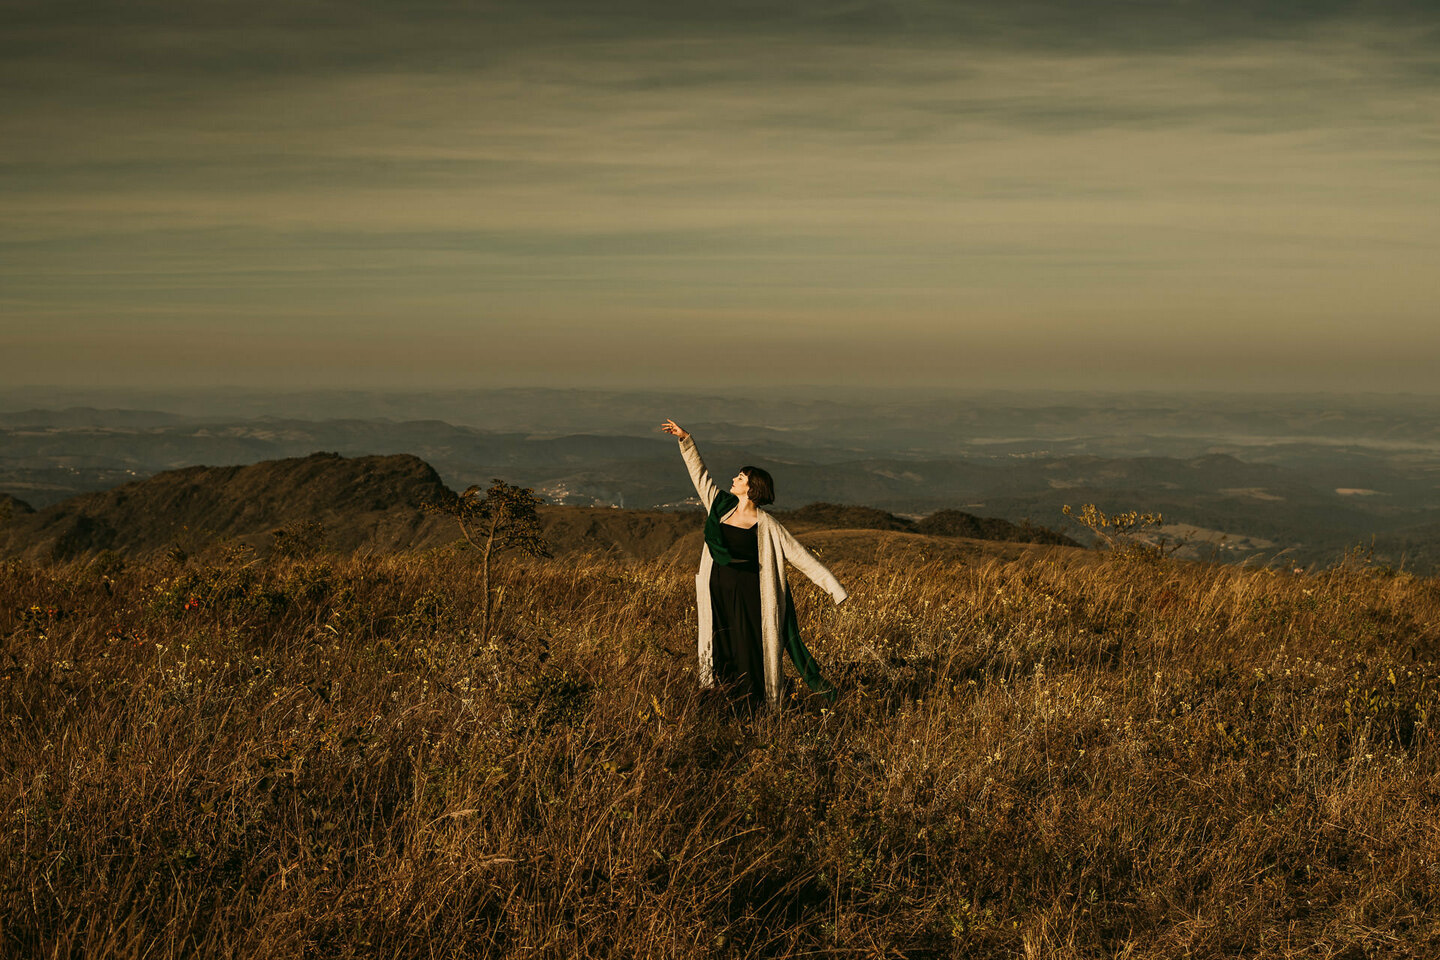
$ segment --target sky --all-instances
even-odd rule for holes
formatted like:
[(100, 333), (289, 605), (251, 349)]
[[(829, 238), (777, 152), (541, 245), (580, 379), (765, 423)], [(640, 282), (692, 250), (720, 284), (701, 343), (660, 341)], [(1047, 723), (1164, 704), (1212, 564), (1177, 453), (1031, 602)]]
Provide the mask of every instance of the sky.
[(1440, 391), (1440, 3), (1073, 0), (677, 3), (672, 0), (338, 3), (307, 0), (0, 0), (0, 381), (15, 385), (451, 388), (509, 386), (733, 387), (761, 396), (766, 386)]

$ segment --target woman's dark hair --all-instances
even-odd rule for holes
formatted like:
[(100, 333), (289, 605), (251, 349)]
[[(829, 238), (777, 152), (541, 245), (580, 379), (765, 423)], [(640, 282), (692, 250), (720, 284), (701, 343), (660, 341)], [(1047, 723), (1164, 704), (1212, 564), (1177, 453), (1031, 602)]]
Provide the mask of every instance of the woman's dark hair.
[(748, 499), (757, 505), (766, 505), (774, 502), (774, 480), (766, 470), (753, 466), (743, 466), (740, 472), (748, 478)]

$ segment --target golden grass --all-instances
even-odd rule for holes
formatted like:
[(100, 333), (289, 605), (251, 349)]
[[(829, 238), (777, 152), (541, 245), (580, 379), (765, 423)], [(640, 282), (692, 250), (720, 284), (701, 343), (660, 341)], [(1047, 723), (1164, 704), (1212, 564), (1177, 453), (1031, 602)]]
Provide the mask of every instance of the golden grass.
[(1440, 757), (1428, 722), (1437, 705), (1440, 582), (1352, 569), (1304, 577), (1218, 566), (1106, 561), (1071, 551), (986, 561), (892, 556), (832, 563), (853, 598), (838, 611), (808, 585), (796, 586), (813, 649), (843, 693), (833, 710), (800, 696), (783, 712), (739, 719), (694, 690), (693, 570), (687, 563), (511, 562), (503, 573), (499, 639), (480, 638), (473, 558), (441, 550), (425, 555), (255, 563), (240, 555), (145, 566), (0, 566), (0, 695), (4, 702), (0, 951), (42, 957), (783, 957), (1435, 956), (1440, 953)]

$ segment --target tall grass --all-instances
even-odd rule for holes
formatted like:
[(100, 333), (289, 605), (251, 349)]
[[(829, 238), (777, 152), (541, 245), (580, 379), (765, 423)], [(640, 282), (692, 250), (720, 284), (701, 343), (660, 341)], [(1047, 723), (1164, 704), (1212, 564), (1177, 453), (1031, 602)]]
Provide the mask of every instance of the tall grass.
[(824, 956), (991, 957), (1436, 955), (1440, 950), (1440, 756), (1430, 728), (1437, 705), (1440, 582), (1350, 568), (1306, 577), (1218, 566), (1070, 559), (1042, 553), (1018, 560), (832, 562), (853, 597), (838, 611), (808, 585), (795, 587), (814, 650), (843, 694), (833, 709), (799, 694), (782, 712), (738, 717), (694, 686), (692, 568), (577, 560), (511, 563), (502, 575), (497, 639), (478, 634), (483, 606), (471, 557), (442, 551), (425, 555), (254, 561), (240, 554), (178, 563), (0, 567), (3, 878), (0, 943), (7, 954), (48, 957), (673, 957)]

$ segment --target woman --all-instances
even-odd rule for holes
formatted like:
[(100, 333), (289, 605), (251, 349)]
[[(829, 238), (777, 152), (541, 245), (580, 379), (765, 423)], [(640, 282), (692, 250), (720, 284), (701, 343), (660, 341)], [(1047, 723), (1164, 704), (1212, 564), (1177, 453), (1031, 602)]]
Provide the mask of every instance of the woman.
[(773, 482), (767, 472), (747, 465), (733, 478), (729, 493), (721, 491), (712, 480), (689, 434), (670, 419), (661, 428), (676, 437), (693, 483), (708, 514), (697, 582), (699, 678), (701, 686), (731, 685), (745, 701), (779, 706), (783, 689), (781, 650), (785, 649), (810, 688), (833, 700), (834, 693), (801, 639), (783, 564), (788, 560), (840, 604), (848, 594), (832, 574), (760, 506), (773, 502)]

